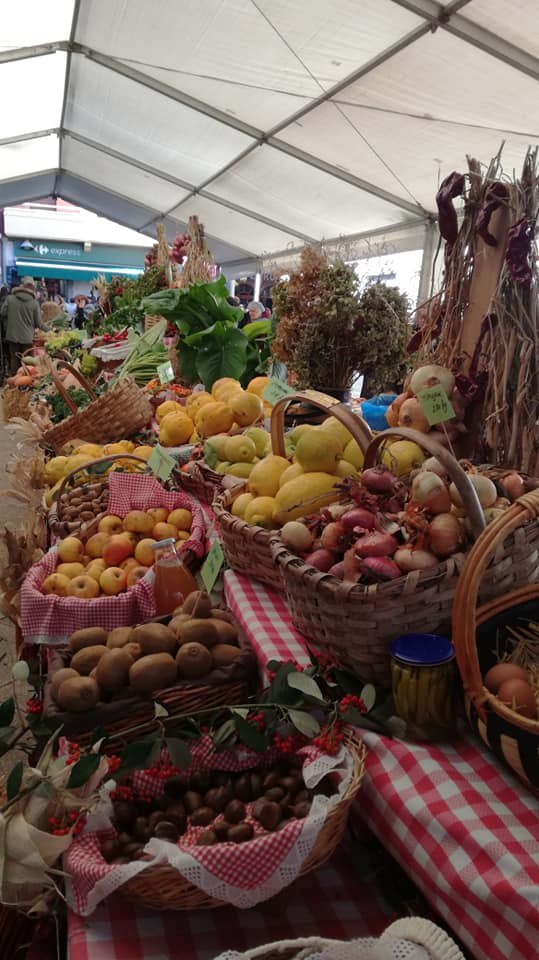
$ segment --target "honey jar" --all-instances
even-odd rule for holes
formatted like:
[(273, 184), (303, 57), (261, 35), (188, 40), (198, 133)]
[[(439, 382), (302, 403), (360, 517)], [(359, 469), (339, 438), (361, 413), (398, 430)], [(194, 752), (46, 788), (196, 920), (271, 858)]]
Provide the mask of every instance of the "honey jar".
[(457, 713), (455, 655), (453, 646), (447, 638), (433, 634), (405, 634), (396, 639), (390, 644), (392, 691), (396, 715), (406, 723), (406, 735), (413, 739), (431, 741), (448, 739), (455, 734)]

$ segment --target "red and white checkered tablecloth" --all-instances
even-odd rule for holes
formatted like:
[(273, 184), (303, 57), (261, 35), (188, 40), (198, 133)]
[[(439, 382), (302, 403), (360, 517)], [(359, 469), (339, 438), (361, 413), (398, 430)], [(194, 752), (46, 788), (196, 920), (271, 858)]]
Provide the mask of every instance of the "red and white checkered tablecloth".
[(136, 906), (117, 894), (99, 905), (92, 917), (83, 919), (68, 911), (69, 960), (210, 960), (226, 949), (242, 950), (279, 940), (310, 936), (320, 936), (344, 940), (380, 935), (391, 920), (389, 906), (376, 894), (376, 887), (368, 877), (362, 878), (349, 856), (342, 847), (323, 868), (298, 880), (293, 888), (250, 910), (237, 910), (233, 908), (186, 912), (158, 912)]

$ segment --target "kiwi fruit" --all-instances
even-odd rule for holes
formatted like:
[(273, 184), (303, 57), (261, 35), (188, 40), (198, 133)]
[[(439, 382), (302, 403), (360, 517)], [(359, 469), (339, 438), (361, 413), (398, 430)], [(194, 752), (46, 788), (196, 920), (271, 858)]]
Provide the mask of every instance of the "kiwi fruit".
[(229, 611), (217, 608), (212, 609), (211, 618), (217, 620), (223, 621), (231, 624), (231, 615)]
[(129, 671), (134, 662), (125, 647), (123, 648), (115, 648), (107, 650), (100, 659), (96, 669), (96, 680), (102, 690), (107, 693), (113, 693), (127, 685)]
[(57, 695), (57, 703), (64, 710), (76, 713), (82, 713), (94, 709), (99, 700), (99, 687), (95, 680), (89, 677), (83, 676), (67, 678), (59, 687)]
[(165, 688), (174, 684), (177, 678), (177, 667), (174, 659), (169, 653), (156, 653), (140, 657), (129, 669), (129, 682), (131, 687), (138, 692), (149, 693), (153, 691)]
[(218, 643), (222, 644), (237, 645), (238, 641), (238, 632), (236, 627), (232, 624), (226, 621), (219, 619), (213, 620), (213, 628), (217, 631), (218, 639)]
[(139, 643), (130, 642), (120, 649), (126, 650), (129, 654), (132, 660), (134, 661), (138, 659), (142, 656), (142, 651)]
[(136, 627), (132, 630), (131, 641), (140, 644), (143, 656), (159, 653), (175, 654), (177, 647), (177, 642), (173, 633), (168, 627), (161, 623), (147, 623)]
[(231, 664), (241, 653), (240, 648), (226, 643), (219, 643), (211, 649), (211, 654), (213, 661), (214, 667), (225, 667)]
[(60, 686), (65, 680), (81, 676), (72, 668), (66, 668), (68, 667), (60, 669), (53, 674), (51, 681), (50, 691), (52, 699), (56, 702), (57, 700), (57, 694)]
[(100, 627), (88, 627), (74, 632), (69, 639), (69, 647), (72, 653), (74, 653), (83, 648), (106, 644), (108, 635), (106, 631)]
[(108, 635), (106, 643), (107, 647), (112, 648), (122, 648), (131, 641), (132, 627), (124, 626), (126, 627), (119, 627), (112, 630)]
[(208, 595), (205, 591), (197, 590), (189, 594), (182, 607), (182, 612), (189, 614), (193, 618), (210, 618), (212, 611), (212, 606), (211, 601)]
[(173, 619), (169, 622), (168, 626), (176, 638), (177, 640), (180, 628), (183, 624), (191, 619), (191, 617), (189, 614), (179, 613), (175, 613)]
[(216, 626), (216, 621), (209, 619), (198, 619), (194, 618), (184, 622), (178, 626), (176, 631), (179, 645), (181, 645), (193, 642), (203, 645), (209, 649), (219, 641), (219, 635)]
[(194, 642), (183, 643), (177, 654), (176, 659), (178, 674), (181, 679), (195, 679), (204, 676), (210, 672), (212, 668), (212, 657), (210, 651), (200, 643)]
[(90, 674), (92, 670), (96, 667), (101, 657), (107, 650), (106, 645), (92, 645), (81, 649), (76, 652), (72, 658), (71, 663), (71, 667), (76, 670), (81, 675), (86, 676)]

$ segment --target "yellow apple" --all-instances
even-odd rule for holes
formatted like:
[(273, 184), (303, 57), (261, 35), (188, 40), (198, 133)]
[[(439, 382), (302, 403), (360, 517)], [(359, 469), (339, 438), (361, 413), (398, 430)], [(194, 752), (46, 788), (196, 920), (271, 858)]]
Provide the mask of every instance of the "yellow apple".
[(120, 564), (120, 568), (124, 570), (128, 573), (130, 569), (139, 565), (137, 561), (134, 556), (130, 556)]
[(83, 575), (85, 572), (85, 568), (83, 562), (74, 562), (72, 563), (60, 563), (56, 569), (56, 573), (63, 575), (71, 579), (77, 576)]
[(168, 512), (167, 508), (152, 508), (147, 511), (147, 514), (153, 518), (154, 524), (160, 522), (164, 522), (167, 520)]
[(138, 564), (142, 566), (149, 566), (153, 565), (155, 556), (154, 552), (151, 548), (156, 541), (155, 539), (146, 538), (139, 541), (135, 548), (135, 558)]
[(177, 508), (168, 515), (167, 522), (175, 526), (179, 531), (186, 531), (190, 530), (192, 521), (192, 515), (189, 510), (181, 508)]
[(76, 577), (70, 581), (69, 595), (81, 599), (91, 599), (96, 597), (99, 595), (100, 589), (99, 583), (92, 577), (88, 575), (83, 575)]
[(98, 527), (98, 531), (112, 535), (121, 533), (123, 530), (123, 522), (121, 518), (113, 515), (106, 515), (99, 520)]
[(126, 559), (133, 554), (133, 544), (125, 537), (121, 535), (114, 535), (108, 541), (103, 550), (103, 558), (107, 567), (118, 567)]
[(93, 559), (103, 557), (104, 548), (111, 538), (109, 533), (102, 531), (95, 534), (89, 538), (86, 544), (86, 550), (88, 555)]
[(101, 574), (106, 568), (105, 561), (101, 558), (96, 558), (91, 561), (88, 565), (85, 572), (87, 576), (89, 576), (96, 580), (99, 584), (99, 579)]
[(127, 588), (133, 586), (141, 579), (145, 576), (148, 571), (149, 567), (140, 565), (141, 566), (137, 565), (129, 570), (127, 573)]
[(155, 522), (153, 518), (146, 512), (139, 510), (134, 510), (127, 514), (123, 521), (123, 527), (125, 531), (146, 534), (150, 533)]
[(58, 543), (58, 553), (60, 562), (64, 563), (81, 562), (83, 556), (85, 551), (82, 541), (75, 537), (68, 537)]
[(42, 592), (45, 594), (54, 594), (60, 596), (67, 596), (69, 593), (69, 589), (72, 581), (64, 575), (55, 573), (47, 577), (42, 584)]
[(110, 567), (101, 574), (99, 584), (103, 593), (111, 596), (116, 595), (125, 590), (127, 582), (127, 576), (126, 572), (118, 567)]
[(152, 537), (157, 541), (171, 538), (176, 539), (177, 535), (177, 528), (173, 525), (167, 522), (168, 523), (159, 522), (152, 528)]

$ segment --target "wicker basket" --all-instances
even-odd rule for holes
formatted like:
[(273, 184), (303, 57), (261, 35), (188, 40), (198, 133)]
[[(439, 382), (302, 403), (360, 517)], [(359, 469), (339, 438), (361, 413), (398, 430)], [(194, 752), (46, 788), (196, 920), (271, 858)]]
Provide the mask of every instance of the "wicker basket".
[[(481, 606), (476, 606), (482, 580), (489, 564), (503, 546), (509, 534), (521, 532), (524, 524), (529, 524), (530, 520), (539, 518), (539, 489), (522, 496), (499, 518), (486, 529), (469, 553), (457, 587), (453, 612), (453, 638), (458, 666), (465, 690), (465, 705), (468, 718), (473, 729), (501, 760), (505, 761), (523, 782), (539, 791), (539, 720), (525, 718), (504, 704), (484, 687), (482, 677), (496, 661), (496, 646), (500, 644), (499, 633), (503, 633), (506, 624), (515, 622), (519, 616), (539, 622), (539, 587), (538, 583), (525, 585)], [(537, 645), (537, 662), (539, 666), (539, 639)], [(500, 653), (504, 653), (502, 640)]]
[[(431, 633), (449, 629), (458, 576), (464, 565), (465, 557), (462, 553), (423, 571), (415, 571), (392, 581), (367, 586), (341, 581), (308, 565), (274, 538), (272, 545), (273, 554), (282, 571), (293, 625), (318, 647), (330, 651), (341, 663), (364, 679), (390, 687), (389, 660), (389, 644), (397, 635), (411, 632)], [(481, 596), (484, 600), (496, 597), (522, 584), (539, 579), (539, 520), (516, 531), (497, 551), (482, 583)], [(441, 462), (458, 488), (466, 509), (475, 540), (486, 526), (483, 513), (474, 490), (462, 468), (448, 452), (429, 436), (404, 428), (386, 430), (375, 437), (365, 455), (365, 467), (373, 466), (378, 448), (386, 439), (401, 438), (413, 441)]]
[[(51, 535), (60, 539), (69, 536), (81, 536), (86, 539), (96, 532), (101, 518), (106, 515), (106, 509), (96, 515), (93, 520), (72, 522), (66, 518), (66, 511), (70, 505), (70, 500), (85, 492), (85, 487), (93, 481), (89, 480), (79, 486), (75, 486), (76, 477), (85, 472), (91, 473), (97, 467), (117, 461), (129, 460), (138, 464), (142, 470), (147, 470), (148, 466), (146, 460), (131, 454), (121, 454), (100, 458), (70, 472), (64, 477), (52, 506), (48, 512), (47, 521)], [(101, 478), (103, 483), (106, 484), (106, 478)], [(99, 475), (95, 479), (100, 480)]]
[(211, 505), (216, 497), (222, 492), (224, 484), (224, 476), (217, 473), (201, 461), (190, 461), (173, 475), (179, 486), (202, 502)]
[(129, 377), (120, 381), (99, 398), (95, 394), (88, 380), (70, 364), (64, 361), (58, 361), (57, 367), (67, 369), (80, 383), (90, 396), (92, 402), (79, 411), (55, 372), (53, 370), (53, 381), (72, 413), (70, 417), (48, 430), (43, 436), (42, 445), (57, 451), (68, 441), (76, 437), (81, 438), (88, 442), (99, 443), (113, 442), (130, 436), (142, 429), (151, 421), (152, 409), (148, 396)]
[[(165, 910), (196, 910), (229, 906), (226, 902), (211, 897), (179, 874), (174, 868), (167, 864), (148, 867), (119, 888), (118, 892), (136, 903), (156, 909)], [(353, 758), (352, 775), (348, 788), (341, 799), (330, 812), (309, 855), (304, 861), (299, 875), (302, 876), (319, 867), (331, 856), (341, 841), (346, 825), (349, 809), (359, 789), (364, 772), (365, 748), (361, 741), (352, 733), (348, 731), (344, 741)]]
[[(251, 525), (229, 512), (235, 497), (245, 490), (245, 485), (235, 485), (232, 489), (223, 493), (214, 500), (213, 507), (220, 529), (222, 542), (227, 564), (238, 573), (253, 577), (275, 589), (282, 590), (284, 585), (283, 576), (273, 557), (270, 545), (276, 534), (259, 526)], [(316, 391), (305, 391), (304, 393), (292, 394), (279, 401), (273, 408), (271, 420), (271, 438), (273, 454), (286, 457), (284, 430), (286, 409), (289, 405), (298, 401), (306, 401), (329, 416), (334, 416), (344, 424), (353, 435), (362, 449), (366, 449), (373, 436), (365, 422), (356, 416), (343, 404), (331, 397)]]

